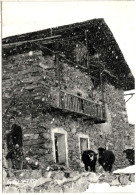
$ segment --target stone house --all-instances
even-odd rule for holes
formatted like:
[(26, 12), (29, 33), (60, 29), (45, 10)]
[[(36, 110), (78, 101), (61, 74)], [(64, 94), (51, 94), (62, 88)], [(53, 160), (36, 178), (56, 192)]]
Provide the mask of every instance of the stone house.
[(54, 163), (63, 164), (72, 169), (77, 170), (82, 166), (81, 159), (82, 150), (89, 149), (95, 150), (99, 147), (105, 147), (111, 150), (115, 153), (116, 159), (113, 169), (122, 168), (129, 164), (122, 154), (123, 150), (127, 145), (126, 137), (129, 132), (129, 127), (125, 105), (124, 95), (123, 94), (125, 90), (134, 89), (134, 78), (112, 33), (103, 19), (94, 19), (85, 22), (67, 25), (5, 38), (2, 41), (2, 65), (3, 125), (3, 133), (9, 128), (8, 120), (9, 116), (14, 115), (21, 126), (23, 130), (24, 141), (23, 141), (25, 150), (30, 152), (45, 167)]

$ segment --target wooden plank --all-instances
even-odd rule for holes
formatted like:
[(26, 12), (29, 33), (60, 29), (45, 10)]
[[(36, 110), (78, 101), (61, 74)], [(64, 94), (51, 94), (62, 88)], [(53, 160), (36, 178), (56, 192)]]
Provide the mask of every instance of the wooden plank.
[(36, 39), (27, 41), (19, 41), (14, 43), (4, 44), (3, 43), (2, 47), (15, 46), (13, 45), (17, 46), (15, 45), (21, 45), (25, 43), (28, 43), (40, 41), (51, 39), (57, 38), (62, 36), (61, 35), (57, 35), (55, 36), (54, 36), (43, 38)]
[(97, 103), (95, 103), (89, 100), (87, 100), (84, 98), (82, 98), (80, 97), (61, 90), (60, 93), (60, 99), (61, 105), (59, 107), (60, 109), (68, 111), (68, 112), (80, 114), (93, 118), (95, 118), (97, 120), (104, 120), (105, 118), (105, 110), (103, 106)]

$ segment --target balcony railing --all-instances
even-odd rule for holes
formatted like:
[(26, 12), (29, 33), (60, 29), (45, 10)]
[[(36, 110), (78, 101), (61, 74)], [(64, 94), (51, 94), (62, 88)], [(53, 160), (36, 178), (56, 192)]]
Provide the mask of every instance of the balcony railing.
[(71, 94), (67, 92), (60, 90), (62, 91), (53, 91), (51, 92), (52, 106), (60, 109), (63, 110), (73, 113), (86, 116), (88, 118), (94, 119), (95, 121), (100, 122), (105, 122), (105, 110), (104, 105), (96, 103), (94, 103), (94, 102), (81, 97), (76, 95)]

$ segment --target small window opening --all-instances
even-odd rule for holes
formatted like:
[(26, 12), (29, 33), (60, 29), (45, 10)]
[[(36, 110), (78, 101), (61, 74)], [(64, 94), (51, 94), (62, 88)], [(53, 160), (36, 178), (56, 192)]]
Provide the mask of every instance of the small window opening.
[(80, 144), (81, 156), (83, 152), (88, 149), (88, 138), (80, 138)]

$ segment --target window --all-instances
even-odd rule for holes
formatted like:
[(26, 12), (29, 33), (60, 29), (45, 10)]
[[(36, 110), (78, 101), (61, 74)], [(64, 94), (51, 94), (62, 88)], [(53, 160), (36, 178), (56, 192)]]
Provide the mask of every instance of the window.
[(83, 152), (88, 149), (88, 138), (80, 138), (80, 144), (81, 156)]
[[(90, 149), (90, 145), (89, 136), (82, 133), (79, 133), (78, 135), (79, 145), (79, 149), (80, 159), (81, 159), (83, 151), (88, 150), (86, 149)], [(83, 163), (81, 161), (80, 165), (82, 166)]]

